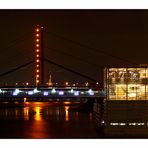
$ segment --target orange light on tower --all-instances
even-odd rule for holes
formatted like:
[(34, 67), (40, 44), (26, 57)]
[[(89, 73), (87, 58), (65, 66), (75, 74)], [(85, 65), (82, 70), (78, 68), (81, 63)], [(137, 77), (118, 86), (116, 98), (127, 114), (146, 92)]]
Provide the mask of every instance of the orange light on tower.
[(36, 32), (35, 36), (36, 38), (35, 39), (36, 43), (35, 48), (36, 46), (36, 86), (38, 86), (40, 82), (40, 68), (39, 70), (40, 66), (40, 43), (41, 45), (40, 40), (41, 33), (40, 29), (41, 31), (40, 26), (37, 26), (35, 30), (35, 34)]
[(36, 77), (35, 82), (36, 80), (36, 86), (39, 86), (44, 85), (44, 53), (43, 38), (43, 34), (44, 28), (38, 25), (37, 25), (35, 29), (35, 45), (36, 61), (36, 70), (35, 68)]

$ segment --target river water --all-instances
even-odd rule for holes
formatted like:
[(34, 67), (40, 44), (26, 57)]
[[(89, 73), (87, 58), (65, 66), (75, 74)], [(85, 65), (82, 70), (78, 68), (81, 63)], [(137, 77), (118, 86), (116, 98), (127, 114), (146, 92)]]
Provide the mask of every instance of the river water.
[(93, 117), (92, 113), (79, 112), (75, 111), (69, 111), (69, 108), (73, 106), (77, 106), (79, 104), (75, 104), (68, 102), (61, 103), (55, 102), (56, 103), (42, 102), (31, 102), (19, 103), (19, 105), (16, 101), (16, 105), (12, 107), (4, 107), (0, 108), (0, 138), (25, 138), (29, 139), (36, 138), (86, 138), (98, 138), (98, 134), (95, 128)]

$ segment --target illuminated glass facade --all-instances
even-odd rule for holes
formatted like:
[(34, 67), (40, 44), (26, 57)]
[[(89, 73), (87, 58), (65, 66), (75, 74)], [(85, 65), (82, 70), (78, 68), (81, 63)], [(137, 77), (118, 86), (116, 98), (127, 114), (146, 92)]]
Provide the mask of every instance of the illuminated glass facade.
[(105, 68), (104, 71), (104, 84), (107, 96), (107, 100), (148, 100), (148, 68), (144, 67), (137, 67), (135, 68)]

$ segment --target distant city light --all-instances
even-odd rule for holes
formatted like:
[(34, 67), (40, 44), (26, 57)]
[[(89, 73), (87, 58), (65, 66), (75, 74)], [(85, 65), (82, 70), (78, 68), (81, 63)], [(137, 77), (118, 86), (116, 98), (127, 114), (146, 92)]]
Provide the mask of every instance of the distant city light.
[(65, 82), (66, 87), (68, 84), (68, 82)]
[(90, 84), (87, 82), (84, 84), (87, 86)]

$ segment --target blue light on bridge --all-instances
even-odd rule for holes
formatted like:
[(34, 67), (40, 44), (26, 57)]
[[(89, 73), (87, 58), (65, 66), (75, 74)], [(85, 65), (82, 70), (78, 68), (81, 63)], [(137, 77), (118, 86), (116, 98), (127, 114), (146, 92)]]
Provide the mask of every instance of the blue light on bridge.
[(28, 95), (33, 95), (35, 93), (32, 91), (28, 91)]
[(44, 96), (48, 96), (49, 94), (46, 90), (43, 94)]
[(64, 95), (64, 92), (63, 91), (59, 91), (59, 95)]
[(77, 90), (75, 93), (74, 91), (74, 96), (79, 96), (79, 92)]
[(13, 96), (17, 96), (21, 91), (19, 89), (15, 89), (14, 93), (13, 91)]

